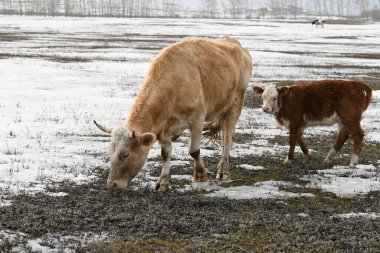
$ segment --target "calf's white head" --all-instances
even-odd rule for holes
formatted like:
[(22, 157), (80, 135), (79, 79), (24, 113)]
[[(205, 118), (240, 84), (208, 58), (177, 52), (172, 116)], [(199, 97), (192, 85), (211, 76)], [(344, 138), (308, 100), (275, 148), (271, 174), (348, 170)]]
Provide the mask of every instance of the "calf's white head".
[(265, 113), (274, 114), (278, 113), (280, 111), (281, 103), (281, 96), (282, 94), (286, 94), (288, 90), (288, 87), (278, 88), (274, 85), (269, 85), (265, 87), (265, 89), (256, 86), (252, 88), (256, 94), (262, 94), (263, 104), (262, 108)]
[(156, 136), (152, 133), (138, 134), (124, 126), (112, 128), (108, 128), (100, 125), (94, 120), (95, 125), (101, 130), (112, 135), (108, 150), (110, 162), (111, 164), (107, 181), (107, 185), (109, 189), (122, 189), (127, 187), (130, 180), (136, 176), (144, 164), (150, 149), (156, 140)]
[(264, 112), (271, 114), (273, 114), (279, 111), (278, 102), (278, 96), (279, 94), (276, 86), (274, 85), (268, 85), (263, 89), (259, 87), (253, 87), (254, 91), (258, 94), (262, 94), (263, 104), (262, 108)]

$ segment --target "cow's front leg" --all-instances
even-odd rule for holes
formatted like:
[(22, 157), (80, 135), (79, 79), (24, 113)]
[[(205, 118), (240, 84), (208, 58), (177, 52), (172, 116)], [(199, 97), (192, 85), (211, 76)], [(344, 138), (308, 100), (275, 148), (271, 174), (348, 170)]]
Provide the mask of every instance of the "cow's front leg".
[(200, 146), (201, 138), (203, 127), (203, 121), (199, 121), (199, 123), (193, 124), (190, 129), (191, 133), (191, 138), (189, 148), (189, 152), (191, 156), (194, 160), (194, 169), (193, 180), (196, 181), (204, 182), (208, 181), (208, 170), (206, 169), (200, 154)]
[(288, 155), (282, 164), (287, 165), (291, 164), (291, 160), (295, 157), (294, 156), (295, 147), (299, 138), (299, 133), (300, 133), (299, 129), (290, 128), (289, 139), (289, 148)]
[(167, 142), (169, 143), (161, 144), (161, 155), (163, 160), (163, 164), (161, 174), (157, 182), (156, 183), (156, 190), (163, 191), (168, 191), (169, 187), (169, 179), (170, 167), (170, 163), (172, 152), (172, 146), (171, 142)]

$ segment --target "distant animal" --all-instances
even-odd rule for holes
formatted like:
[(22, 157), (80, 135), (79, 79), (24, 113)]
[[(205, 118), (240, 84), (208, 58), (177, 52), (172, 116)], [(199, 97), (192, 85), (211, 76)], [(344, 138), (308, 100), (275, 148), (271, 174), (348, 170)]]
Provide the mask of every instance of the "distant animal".
[(103, 131), (111, 134), (111, 141), (109, 145), (110, 169), (107, 184), (109, 189), (120, 189), (128, 187), (128, 181), (136, 176), (144, 164), (150, 149), (157, 139), (159, 141), (163, 163), (161, 174), (156, 184), (156, 190), (167, 191), (169, 187), (169, 179), (170, 161), (172, 153), (172, 139), (178, 138), (185, 129), (190, 129), (190, 136), (189, 152), (194, 161), (193, 181), (208, 181), (208, 172), (202, 160), (200, 153), (201, 136), (203, 131), (210, 136), (222, 130), (222, 137), (223, 149), (221, 159), (218, 166), (217, 179), (225, 180), (229, 178), (229, 158), (234, 130), (242, 109), (246, 89), (252, 73), (252, 60), (248, 51), (242, 47), (239, 41), (233, 38), (227, 36), (216, 39), (190, 37), (176, 43), (164, 49), (152, 62), (142, 87), (135, 100), (127, 120), (123, 126), (112, 128), (102, 126), (95, 121), (96, 126)]
[(319, 26), (320, 24), (323, 28), (324, 26), (324, 22), (326, 21), (317, 19), (313, 21), (312, 24), (313, 25)]
[(333, 156), (340, 150), (347, 139), (351, 136), (353, 140), (353, 152), (349, 166), (352, 168), (358, 163), (359, 155), (361, 151), (363, 138), (364, 134), (360, 124), (361, 118), (363, 113), (371, 102), (372, 90), (362, 82), (356, 81), (330, 80), (325, 80), (299, 84), (288, 87), (277, 87), (274, 85), (268, 85), (263, 89), (259, 87), (254, 87), (255, 94), (262, 94), (263, 104), (263, 111), (270, 114), (273, 114), (278, 124), (289, 129), (289, 144), (290, 146), (287, 158), (285, 159), (284, 164), (288, 164), (293, 159), (295, 146), (298, 142), (303, 153), (310, 157), (309, 151), (302, 139), (302, 135), (305, 128), (318, 125), (327, 125), (338, 124), (338, 132), (336, 141), (324, 161), (325, 164), (330, 164)]

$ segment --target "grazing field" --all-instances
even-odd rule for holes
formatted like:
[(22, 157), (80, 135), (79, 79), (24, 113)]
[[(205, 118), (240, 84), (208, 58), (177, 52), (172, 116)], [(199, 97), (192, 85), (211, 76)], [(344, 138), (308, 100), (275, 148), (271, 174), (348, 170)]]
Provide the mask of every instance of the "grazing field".
[[(344, 252), (348, 251), (371, 252), (380, 249), (380, 90), (380, 33), (380, 24), (346, 25), (327, 25), (323, 28), (315, 28), (308, 22), (295, 21), (150, 19), (111, 19), (14, 17), (2, 16), (0, 32), (0, 252), (10, 252), (241, 252), (286, 251)], [(159, 145), (154, 146), (143, 169), (125, 191), (107, 191), (105, 183), (108, 171), (107, 148), (109, 137), (98, 130), (92, 122), (93, 118), (107, 126), (121, 125), (125, 119), (147, 71), (150, 61), (162, 48), (187, 36), (219, 37), (225, 35), (237, 37), (253, 56), (254, 68), (242, 114), (237, 126), (231, 160), (231, 180), (224, 182), (214, 180), (221, 149), (218, 144), (203, 140), (201, 152), (212, 179), (209, 183), (192, 183), (192, 160), (187, 151), (189, 136), (188, 131), (174, 143), (171, 174), (171, 187), (168, 193), (155, 192), (152, 186), (160, 174), (161, 162)], [(273, 118), (262, 113), (260, 97), (253, 95), (252, 86), (272, 84), (287, 85), (297, 82), (318, 79), (360, 79), (374, 89), (373, 100), (363, 117), (362, 124), (365, 134), (364, 147), (356, 169), (348, 169), (352, 148), (350, 139), (328, 169), (320, 165), (334, 141), (336, 126), (309, 128), (305, 134), (305, 140), (315, 156), (308, 162), (297, 146), (295, 160), (291, 166), (282, 166), (288, 147), (287, 132), (277, 128)]]

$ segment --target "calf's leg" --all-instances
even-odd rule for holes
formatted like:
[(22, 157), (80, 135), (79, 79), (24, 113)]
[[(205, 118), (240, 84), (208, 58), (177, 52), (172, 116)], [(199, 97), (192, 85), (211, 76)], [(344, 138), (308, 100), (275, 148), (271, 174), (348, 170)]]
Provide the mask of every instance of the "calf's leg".
[(286, 165), (290, 164), (292, 159), (294, 158), (294, 153), (295, 147), (298, 141), (299, 141), (300, 133), (301, 132), (299, 127), (296, 127), (290, 126), (289, 130), (289, 143), (290, 147), (289, 148), (288, 155), (284, 161), (283, 164)]
[(358, 123), (349, 129), (349, 131), (352, 137), (353, 141), (353, 152), (350, 163), (349, 167), (352, 168), (354, 168), (358, 163), (359, 156), (362, 148), (362, 142), (364, 137), (364, 133), (360, 126), (360, 125), (359, 121)]
[(301, 132), (298, 139), (298, 143), (301, 148), (302, 151), (304, 155), (305, 155), (309, 158), (307, 159), (311, 159), (311, 154), (308, 149), (302, 138), (302, 132)]
[(329, 152), (325, 159), (323, 163), (328, 165), (329, 164), (331, 163), (333, 157), (336, 153), (340, 151), (343, 145), (349, 137), (349, 133), (344, 125), (339, 125), (339, 127), (337, 137), (334, 145)]
[(172, 145), (171, 141), (166, 143), (161, 143), (161, 155), (163, 160), (163, 164), (161, 174), (157, 182), (156, 183), (156, 190), (163, 191), (168, 191), (169, 187), (169, 181), (170, 165), (170, 161), (172, 153)]

